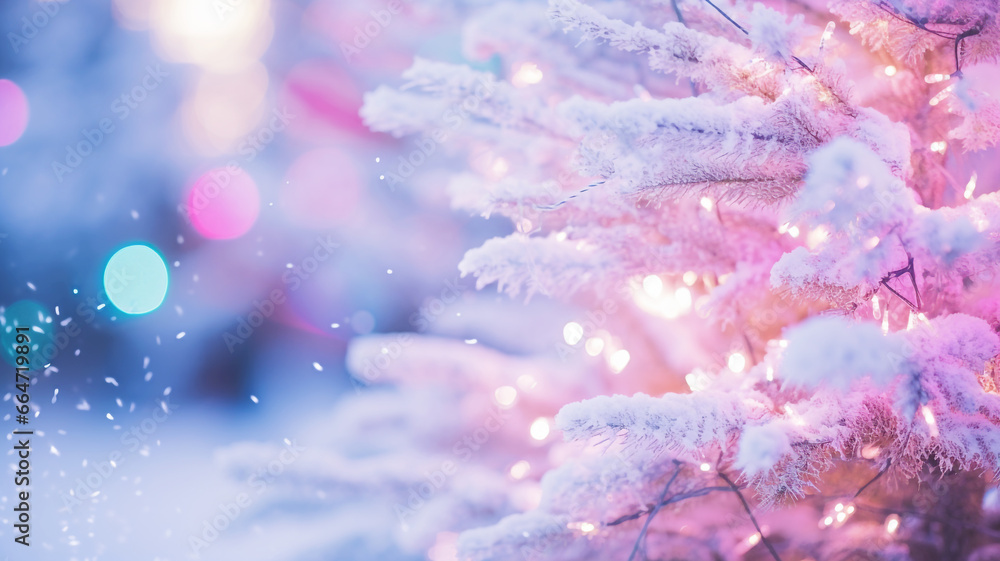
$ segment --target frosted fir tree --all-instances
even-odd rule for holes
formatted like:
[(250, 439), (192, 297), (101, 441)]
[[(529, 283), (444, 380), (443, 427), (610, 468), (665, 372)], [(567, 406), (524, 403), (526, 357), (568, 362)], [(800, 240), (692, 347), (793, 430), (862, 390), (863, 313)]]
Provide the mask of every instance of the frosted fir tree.
[[(503, 76), (439, 62), (416, 59), (401, 88), (380, 87), (366, 97), (362, 115), (372, 129), (414, 139), (387, 180), (394, 189), (416, 189), (424, 176), (453, 164), (446, 187), (456, 210), (510, 219), (515, 231), (467, 252), (459, 271), (512, 296), (565, 300), (580, 311), (550, 351), (512, 357), (471, 342), (418, 334), (385, 334), (358, 339), (351, 346), (347, 366), (358, 380), (376, 387), (339, 407), (326, 461), (293, 468), (342, 499), (327, 552), (381, 551), (383, 557), (478, 560), (965, 560), (1000, 560), (1000, 502), (995, 485), (1000, 466), (1000, 289), (997, 277), (1000, 201), (990, 184), (1000, 179), (976, 150), (992, 155), (1000, 133), (1000, 110), (991, 76), (1000, 47), (997, 1), (784, 1), (782, 12), (763, 4), (683, 0), (624, 3), (553, 0), (547, 5), (528, 2), (462, 5), (466, 57), (503, 59)], [(492, 329), (511, 329), (501, 316)]]

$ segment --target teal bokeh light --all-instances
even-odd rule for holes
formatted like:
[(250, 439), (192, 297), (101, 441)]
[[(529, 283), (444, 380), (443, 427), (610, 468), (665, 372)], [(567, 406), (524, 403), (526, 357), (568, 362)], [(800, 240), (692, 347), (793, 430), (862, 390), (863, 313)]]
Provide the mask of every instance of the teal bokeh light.
[(54, 330), (52, 317), (49, 311), (40, 303), (30, 300), (20, 300), (9, 306), (0, 309), (0, 342), (3, 359), (12, 366), (16, 365), (15, 352), (17, 331), (16, 327), (29, 327), (28, 335), (30, 340), (28, 357), (30, 371), (39, 370), (52, 359), (55, 353), (55, 347), (48, 349), (49, 355), (45, 356), (46, 347), (51, 347), (52, 337)]
[(165, 299), (169, 281), (168, 269), (164, 260), (157, 251), (148, 245), (137, 244), (124, 247), (115, 253), (109, 260), (104, 273), (104, 289), (111, 303), (122, 312), (135, 315), (148, 313), (158, 308)]

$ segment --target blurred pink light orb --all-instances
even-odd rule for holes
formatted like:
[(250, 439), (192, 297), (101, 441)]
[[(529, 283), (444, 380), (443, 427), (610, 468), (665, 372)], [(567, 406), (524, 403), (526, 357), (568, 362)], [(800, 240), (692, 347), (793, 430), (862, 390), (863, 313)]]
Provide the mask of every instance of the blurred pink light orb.
[(284, 210), (295, 223), (314, 228), (327, 228), (341, 226), (354, 214), (360, 198), (361, 180), (356, 164), (351, 157), (339, 150), (331, 148), (321, 148), (303, 154), (292, 164), (281, 187), (281, 200)]
[(18, 140), (28, 125), (29, 109), (27, 99), (22, 90), (12, 81), (5, 79), (0, 79), (0, 117), (0, 146), (7, 146)]
[(204, 174), (193, 184), (187, 199), (187, 213), (193, 228), (206, 238), (213, 239), (232, 239), (243, 235), (251, 228), (258, 216), (260, 208), (260, 198), (257, 186), (248, 173), (238, 168), (227, 167), (214, 169)]

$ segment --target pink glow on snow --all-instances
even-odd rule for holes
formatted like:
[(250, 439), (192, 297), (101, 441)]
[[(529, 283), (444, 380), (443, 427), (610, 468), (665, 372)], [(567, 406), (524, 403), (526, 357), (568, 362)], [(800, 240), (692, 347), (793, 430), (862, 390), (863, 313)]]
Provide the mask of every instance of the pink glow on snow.
[(260, 198), (257, 186), (249, 174), (244, 171), (233, 173), (226, 168), (217, 168), (203, 174), (193, 185), (188, 195), (187, 206), (192, 226), (203, 236), (210, 239), (232, 239), (243, 235), (252, 227), (259, 213), (260, 205)]
[(18, 140), (26, 129), (29, 117), (29, 109), (27, 99), (20, 87), (10, 80), (0, 79), (0, 113), (3, 117), (0, 121), (0, 146), (8, 146)]

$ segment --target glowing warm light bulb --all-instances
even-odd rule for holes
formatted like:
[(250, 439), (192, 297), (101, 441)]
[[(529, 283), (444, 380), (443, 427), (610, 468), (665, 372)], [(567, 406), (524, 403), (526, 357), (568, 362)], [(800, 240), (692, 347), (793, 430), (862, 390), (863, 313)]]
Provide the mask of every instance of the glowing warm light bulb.
[(847, 513), (841, 512), (840, 513), (836, 515), (836, 518), (837, 522), (841, 522), (841, 523), (845, 521), (847, 517)]
[(761, 538), (761, 534), (759, 532), (755, 532), (755, 533), (748, 537), (747, 541), (748, 545), (753, 546), (760, 542)]
[(885, 72), (886, 76), (892, 77), (893, 76), (897, 73), (897, 68), (894, 66), (890, 65), (885, 68), (884, 72)]
[(623, 349), (620, 349), (611, 354), (609, 361), (609, 367), (611, 368), (612, 372), (616, 374), (621, 372), (626, 367), (630, 360), (630, 355), (628, 351)]
[(975, 190), (977, 181), (977, 173), (973, 172), (967, 185), (964, 192), (964, 199), (971, 199)]
[(596, 527), (592, 524), (588, 522), (584, 522), (580, 524), (580, 530), (584, 533), (589, 533), (594, 531)]
[(512, 405), (516, 399), (517, 395), (517, 390), (511, 386), (501, 386), (495, 390), (494, 397), (498, 404), (504, 407), (508, 407)]
[(700, 466), (701, 471), (706, 472), (710, 471), (711, 467), (710, 464), (706, 463), (702, 463)]
[(692, 286), (696, 283), (698, 279), (698, 275), (693, 271), (688, 271), (683, 274), (682, 279), (684, 283), (688, 286)]
[(570, 345), (576, 345), (583, 337), (583, 328), (578, 322), (569, 322), (564, 326), (563, 333), (565, 342)]
[(663, 283), (659, 276), (653, 275), (647, 275), (642, 282), (642, 286), (646, 293), (655, 298), (661, 294), (663, 289)]
[(493, 163), (490, 170), (494, 179), (499, 179), (506, 175), (506, 174), (509, 169), (509, 165), (507, 161), (502, 157), (498, 157)]
[(892, 514), (886, 518), (885, 525), (886, 532), (890, 534), (894, 534), (898, 529), (900, 525), (900, 518), (897, 514)]
[(736, 373), (740, 373), (745, 369), (746, 365), (746, 357), (741, 353), (737, 352), (730, 355), (727, 362), (729, 369)]
[(800, 231), (798, 227), (794, 226), (792, 226), (788, 228), (788, 233), (791, 237), (796, 238), (800, 235)]
[(880, 319), (881, 315), (881, 311), (879, 299), (877, 295), (873, 295), (872, 304), (873, 317), (876, 319)]
[(774, 377), (774, 371), (773, 367), (769, 365), (766, 369), (766, 377), (767, 381), (773, 381)]
[(684, 313), (690, 311), (692, 304), (692, 295), (689, 289), (685, 287), (681, 287), (676, 290), (674, 295), (676, 303), (681, 312)]
[(930, 148), (931, 151), (943, 154), (945, 153), (947, 147), (947, 143), (943, 141), (936, 141), (931, 143)]
[(528, 474), (530, 470), (530, 463), (524, 460), (520, 460), (513, 465), (510, 469), (509, 472), (512, 478), (516, 480), (522, 479)]
[(829, 526), (833, 524), (834, 520), (832, 516), (829, 516), (824, 519), (823, 523), (825, 526)]
[(714, 208), (714, 203), (710, 198), (706, 197), (702, 197), (700, 200), (700, 204), (705, 210), (710, 211)]
[(523, 63), (511, 79), (511, 83), (516, 87), (520, 88), (539, 83), (543, 77), (542, 71), (533, 63)]
[(602, 338), (597, 337), (589, 338), (585, 344), (585, 349), (587, 353), (591, 356), (598, 356), (604, 348), (604, 342)]
[(834, 508), (835, 512), (840, 512), (844, 510), (844, 506), (842, 503), (838, 503)]
[(882, 318), (882, 331), (884, 335), (888, 334), (889, 330), (889, 314), (887, 309)]
[(921, 407), (921, 411), (925, 421), (930, 429), (930, 431), (932, 438), (937, 437), (939, 434), (938, 428), (936, 423), (936, 419), (932, 410), (929, 406), (925, 405)]
[(535, 420), (532, 423), (529, 431), (532, 438), (539, 441), (545, 440), (548, 436), (550, 432), (550, 425), (549, 420), (543, 417), (540, 417)]

